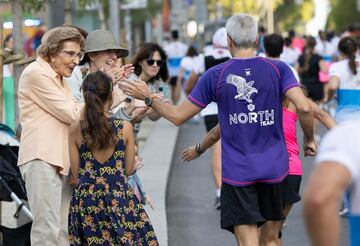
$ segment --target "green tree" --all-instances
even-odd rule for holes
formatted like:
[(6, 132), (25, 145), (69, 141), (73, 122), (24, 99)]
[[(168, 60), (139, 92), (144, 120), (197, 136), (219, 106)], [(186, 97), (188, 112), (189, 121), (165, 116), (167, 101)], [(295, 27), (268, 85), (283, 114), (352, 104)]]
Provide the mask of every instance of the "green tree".
[(332, 9), (330, 13), (328, 21), (327, 26), (330, 29), (334, 29), (337, 31), (345, 31), (348, 27), (350, 25), (354, 23), (355, 22), (360, 22), (360, 12), (357, 8), (357, 0), (331, 0), (331, 5)]
[(295, 29), (300, 32), (304, 31), (305, 24), (312, 18), (313, 14), (313, 4), (312, 0), (303, 0), (303, 4), (296, 4), (294, 0), (284, 0), (283, 4), (279, 5), (274, 12), (274, 17), (276, 25), (276, 31), (279, 32), (283, 31), (287, 31), (291, 29)]

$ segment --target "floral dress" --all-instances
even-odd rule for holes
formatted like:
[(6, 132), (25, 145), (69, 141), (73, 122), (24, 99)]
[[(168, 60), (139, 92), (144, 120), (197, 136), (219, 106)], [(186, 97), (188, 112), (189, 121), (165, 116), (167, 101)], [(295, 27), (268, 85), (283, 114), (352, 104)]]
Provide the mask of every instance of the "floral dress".
[(79, 183), (73, 190), (72, 198), (70, 208), (69, 223), (70, 245), (125, 245), (127, 246), (158, 245), (157, 239), (150, 221), (142, 205), (137, 199), (133, 191), (128, 184), (125, 172), (124, 154), (125, 148), (122, 136), (123, 120), (118, 120), (112, 119), (110, 122), (119, 139), (113, 154), (108, 160), (103, 163), (98, 162), (94, 157), (90, 149), (83, 143), (80, 149), (80, 158)]

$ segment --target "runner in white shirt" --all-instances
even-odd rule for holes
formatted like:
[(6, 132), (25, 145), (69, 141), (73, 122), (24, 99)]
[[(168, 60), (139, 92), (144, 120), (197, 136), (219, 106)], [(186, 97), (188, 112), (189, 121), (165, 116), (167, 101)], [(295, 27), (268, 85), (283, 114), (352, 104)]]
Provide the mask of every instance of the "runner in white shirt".
[(346, 37), (341, 39), (338, 46), (341, 56), (344, 59), (331, 65), (330, 70), (329, 95), (329, 100), (331, 100), (335, 92), (337, 93), (337, 102), (338, 104), (335, 116), (337, 122), (341, 122), (349, 120), (355, 120), (360, 119), (360, 59), (356, 58), (357, 48), (357, 44), (351, 37)]
[(171, 33), (172, 42), (171, 40), (167, 45), (165, 45), (164, 49), (168, 57), (167, 62), (169, 73), (170, 79), (169, 83), (171, 87), (171, 97), (174, 104), (176, 104), (179, 99), (178, 95), (176, 95), (176, 88), (177, 78), (179, 74), (180, 70), (180, 67), (181, 59), (185, 56), (188, 49), (187, 45), (182, 42), (178, 40), (178, 31), (174, 29)]
[(350, 206), (348, 218), (350, 227), (350, 241), (352, 246), (360, 246), (360, 152), (358, 148), (360, 144), (360, 121), (347, 122), (333, 129), (326, 135), (321, 143), (316, 161), (317, 165), (309, 181), (305, 194), (305, 201), (304, 203), (306, 224), (309, 232), (312, 245), (322, 246), (343, 245), (339, 240), (340, 220), (338, 213), (339, 202), (346, 191)]
[(299, 50), (300, 49), (294, 48), (292, 46), (292, 39), (289, 37), (288, 37), (284, 39), (285, 46), (284, 46), (282, 54), (280, 56), (280, 60), (283, 61), (293, 67), (294, 67), (301, 53)]
[(184, 82), (188, 79), (190, 75), (192, 70), (197, 66), (202, 58), (199, 55), (195, 47), (194, 46), (190, 46), (186, 54), (186, 56), (181, 59), (180, 67), (180, 71), (177, 79), (176, 88), (175, 92), (177, 97), (179, 98), (181, 93), (181, 88), (184, 87)]
[[(228, 60), (232, 56), (227, 48), (227, 36), (225, 28), (220, 28), (214, 33), (212, 41), (214, 46), (207, 48), (207, 53), (199, 56), (200, 58), (196, 66), (195, 66), (186, 83), (185, 89), (186, 93), (190, 93), (192, 89), (195, 85), (199, 77), (207, 70), (212, 67)], [(219, 140), (217, 143), (212, 146), (211, 151), (212, 172), (215, 184), (216, 190), (216, 195), (214, 207), (219, 210), (221, 205), (220, 202), (221, 178), (221, 144)], [(218, 110), (217, 105), (214, 101), (209, 104), (199, 113), (203, 117), (207, 132), (208, 132), (217, 125), (218, 121)]]

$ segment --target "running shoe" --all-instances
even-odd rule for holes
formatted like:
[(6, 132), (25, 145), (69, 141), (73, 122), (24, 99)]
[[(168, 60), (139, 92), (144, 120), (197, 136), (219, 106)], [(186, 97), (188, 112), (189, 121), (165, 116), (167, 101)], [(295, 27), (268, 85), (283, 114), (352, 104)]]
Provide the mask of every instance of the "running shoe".
[(339, 215), (339, 216), (343, 217), (347, 217), (347, 216), (349, 213), (349, 209), (345, 206), (341, 206), (341, 207), (338, 213)]

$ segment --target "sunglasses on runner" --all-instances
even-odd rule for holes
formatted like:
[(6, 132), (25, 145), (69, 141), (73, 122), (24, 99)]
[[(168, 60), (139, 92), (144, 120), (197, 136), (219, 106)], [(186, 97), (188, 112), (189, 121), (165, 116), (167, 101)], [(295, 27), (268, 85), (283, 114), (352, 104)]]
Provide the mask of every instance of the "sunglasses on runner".
[(147, 59), (146, 61), (147, 65), (152, 66), (156, 63), (156, 67), (157, 66), (161, 67), (164, 63), (164, 62), (165, 61), (161, 60)]

